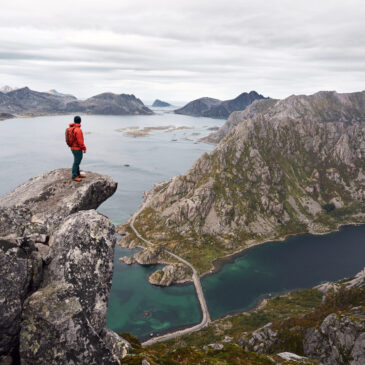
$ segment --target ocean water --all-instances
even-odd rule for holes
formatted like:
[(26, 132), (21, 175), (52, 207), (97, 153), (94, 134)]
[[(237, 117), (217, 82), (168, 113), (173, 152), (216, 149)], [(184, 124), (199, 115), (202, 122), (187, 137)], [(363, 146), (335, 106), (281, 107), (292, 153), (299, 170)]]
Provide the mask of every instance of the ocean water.
[[(116, 224), (124, 222), (136, 210), (143, 200), (143, 192), (150, 189), (154, 184), (168, 179), (189, 169), (194, 161), (202, 154), (211, 150), (213, 146), (201, 143), (196, 144), (196, 140), (210, 133), (207, 128), (223, 125), (224, 121), (207, 118), (196, 118), (157, 110), (155, 116), (109, 116), (81, 115), (85, 141), (88, 149), (81, 164), (81, 169), (93, 171), (112, 176), (118, 183), (117, 192), (98, 209)], [(0, 194), (4, 194), (30, 178), (46, 171), (64, 167), (72, 167), (72, 155), (65, 143), (64, 130), (73, 120), (73, 116), (50, 116), (46, 117), (12, 119), (0, 122)], [(150, 136), (134, 138), (124, 136), (122, 132), (116, 132), (118, 128), (169, 126), (190, 128), (173, 132), (153, 131)], [(123, 165), (129, 164), (130, 168)]]
[[(82, 168), (110, 175), (118, 182), (118, 190), (110, 199), (100, 206), (99, 211), (107, 216), (116, 224), (124, 222), (136, 211), (143, 200), (143, 192), (150, 189), (154, 184), (168, 179), (189, 169), (194, 161), (202, 154), (211, 150), (213, 146), (196, 142), (197, 139), (209, 133), (208, 127), (221, 126), (225, 121), (206, 118), (196, 118), (158, 111), (154, 116), (82, 116), (86, 143), (88, 150), (82, 163)], [(272, 242), (252, 248), (225, 265), (219, 273), (204, 277), (202, 282), (212, 319), (251, 308), (264, 296), (299, 288), (308, 288), (327, 280), (335, 280), (358, 273), (365, 264), (365, 226), (354, 227), (350, 226), (328, 235), (318, 236), (304, 235), (290, 238), (283, 242)], [(119, 332), (129, 332), (145, 340), (151, 333), (160, 334), (181, 327), (185, 327), (199, 322), (202, 318), (193, 285), (182, 285), (165, 288), (148, 285), (147, 276), (159, 266), (144, 267), (137, 265), (128, 266), (118, 261), (119, 257), (134, 253), (116, 246), (114, 273), (107, 317), (107, 327)], [(64, 141), (64, 131), (68, 122), (72, 121), (72, 116), (53, 116), (47, 117), (14, 119), (0, 122), (0, 195), (8, 192), (31, 177), (52, 169), (71, 166), (72, 156)], [(137, 126), (141, 127), (170, 125), (177, 127), (186, 126), (192, 128), (173, 132), (159, 131), (152, 132), (150, 136), (137, 138), (126, 137), (115, 129)]]

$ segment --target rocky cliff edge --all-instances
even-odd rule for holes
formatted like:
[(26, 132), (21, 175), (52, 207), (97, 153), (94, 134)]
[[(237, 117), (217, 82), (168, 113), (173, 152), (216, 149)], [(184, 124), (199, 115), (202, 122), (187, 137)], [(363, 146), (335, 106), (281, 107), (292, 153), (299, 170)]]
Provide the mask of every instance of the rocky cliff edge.
[(129, 343), (105, 327), (106, 321), (107, 302), (112, 282), (114, 248), (116, 239), (114, 227), (110, 220), (94, 210), (116, 191), (117, 183), (109, 177), (89, 172), (86, 179), (78, 185), (71, 181), (69, 169), (58, 169), (41, 175), (30, 180), (4, 196), (0, 197), (0, 364), (116, 364), (128, 351)]

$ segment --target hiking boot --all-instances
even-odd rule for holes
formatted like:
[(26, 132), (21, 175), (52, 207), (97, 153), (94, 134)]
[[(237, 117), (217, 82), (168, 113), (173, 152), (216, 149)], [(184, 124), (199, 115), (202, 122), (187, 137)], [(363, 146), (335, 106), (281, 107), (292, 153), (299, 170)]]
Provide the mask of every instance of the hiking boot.
[(81, 178), (86, 178), (86, 175), (85, 174), (81, 174), (77, 177), (79, 178), (83, 179)]
[(72, 179), (74, 181), (80, 182), (83, 180), (81, 178), (77, 177)]

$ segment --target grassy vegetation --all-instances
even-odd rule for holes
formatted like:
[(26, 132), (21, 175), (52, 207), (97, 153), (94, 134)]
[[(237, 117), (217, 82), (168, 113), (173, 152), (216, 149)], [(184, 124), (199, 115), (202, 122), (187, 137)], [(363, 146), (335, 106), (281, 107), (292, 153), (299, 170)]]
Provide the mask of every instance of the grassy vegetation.
[[(151, 365), (224, 365), (272, 365), (274, 360), (280, 361), (277, 356), (270, 356), (260, 355), (256, 353), (246, 351), (236, 344), (226, 344), (223, 349), (219, 350), (209, 349), (206, 350), (188, 346), (175, 349), (171, 349), (167, 344), (159, 344), (152, 348), (139, 350), (135, 350), (132, 356), (128, 356), (121, 360), (121, 364), (136, 365), (140, 365), (145, 358)], [(297, 362), (285, 361), (281, 359), (280, 363), (284, 365), (297, 364)], [(319, 364), (315, 361), (310, 361), (306, 364)]]
[[(300, 290), (281, 296), (269, 299), (265, 305), (258, 309), (249, 313), (233, 315), (215, 321), (208, 327), (200, 331), (177, 339), (143, 348), (137, 339), (129, 335), (121, 334), (133, 344), (132, 354), (122, 360), (121, 364), (140, 364), (144, 358), (152, 365), (197, 364), (226, 365), (231, 364), (272, 364), (271, 360), (278, 361), (283, 364), (294, 364), (294, 362), (285, 362), (274, 354), (286, 351), (295, 353), (303, 356), (303, 341), (305, 332), (309, 328), (318, 327), (329, 314), (334, 313), (355, 318), (351, 308), (360, 306), (365, 311), (365, 287), (348, 289), (342, 288), (337, 292), (328, 293), (324, 302), (322, 293), (315, 289)], [(272, 322), (272, 329), (278, 333), (278, 341), (270, 350), (271, 355), (262, 355), (244, 350), (235, 343), (244, 333), (249, 333), (268, 323)], [(222, 350), (216, 350), (205, 346), (212, 343), (224, 344)], [(309, 360), (306, 364), (319, 364), (314, 360)], [(228, 342), (222, 341), (229, 336)], [(343, 279), (339, 284), (347, 282)]]
[[(294, 315), (299, 317), (309, 313), (319, 306), (323, 296), (318, 290), (310, 289), (296, 291), (289, 294), (270, 299), (264, 307), (250, 313), (238, 314), (217, 320), (210, 326), (200, 331), (163, 343), (153, 345), (143, 349), (137, 339), (132, 337), (134, 350), (131, 355), (122, 360), (122, 364), (140, 364), (143, 359), (149, 361), (151, 365), (196, 364), (226, 365), (237, 364), (272, 364), (270, 358), (280, 360), (275, 356), (268, 357), (245, 351), (235, 343), (243, 332), (250, 332), (270, 322), (279, 321)], [(209, 349), (205, 351), (204, 346), (213, 343), (221, 343), (226, 336), (232, 337), (232, 343), (224, 343), (224, 348), (220, 350)], [(285, 362), (280, 358), (281, 364), (294, 364), (294, 362)], [(317, 364), (317, 361), (309, 361), (308, 364)], [(123, 333), (124, 338), (128, 339)]]
[(255, 311), (229, 316), (215, 321), (209, 326), (197, 332), (169, 341), (169, 345), (173, 347), (185, 345), (190, 346), (203, 346), (210, 343), (219, 342), (223, 340), (225, 336), (231, 336), (235, 342), (241, 336), (243, 332), (250, 332), (261, 327), (269, 322), (273, 322), (295, 315), (303, 315), (310, 312), (321, 303), (322, 297), (322, 293), (315, 289), (308, 289), (304, 290), (298, 290), (286, 295), (276, 297), (269, 300), (265, 306)]
[(318, 327), (327, 316), (332, 313), (342, 314), (346, 314), (349, 310), (355, 306), (365, 306), (365, 288), (340, 289), (337, 293), (333, 292), (326, 296), (326, 300), (314, 309), (314, 310), (303, 316), (296, 315), (282, 321), (274, 322), (273, 329), (277, 331), (279, 341), (273, 350), (273, 352), (282, 351), (282, 350), (294, 352), (298, 354), (303, 354), (303, 342), (305, 331), (309, 328)]

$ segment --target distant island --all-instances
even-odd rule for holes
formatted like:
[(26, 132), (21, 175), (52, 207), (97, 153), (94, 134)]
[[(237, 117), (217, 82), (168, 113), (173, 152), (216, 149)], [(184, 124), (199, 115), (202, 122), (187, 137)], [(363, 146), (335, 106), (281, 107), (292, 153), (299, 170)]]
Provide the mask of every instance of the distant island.
[(62, 114), (79, 113), (90, 114), (113, 115), (150, 115), (154, 112), (144, 105), (142, 101), (133, 95), (125, 94), (103, 93), (84, 100), (79, 100), (73, 95), (59, 93), (55, 89), (45, 92), (40, 92), (32, 90), (27, 87), (14, 89), (7, 86), (1, 89), (4, 91), (0, 93), (0, 113), (2, 113), (4, 119), (9, 119), (4, 117), (9, 113), (9, 117), (14, 116), (37, 116), (55, 114)]
[(217, 99), (206, 97), (200, 98), (192, 101), (187, 104), (183, 107), (176, 110), (175, 111), (176, 114), (180, 114), (201, 117), (221, 118), (223, 119), (228, 118), (230, 114), (234, 111), (243, 110), (249, 105), (256, 100), (267, 99), (263, 95), (259, 94), (255, 91), (252, 91), (248, 93), (245, 92), (236, 97), (235, 99), (223, 101)]
[(156, 99), (152, 105), (152, 107), (168, 107), (172, 105), (164, 101), (162, 101), (158, 99)]

